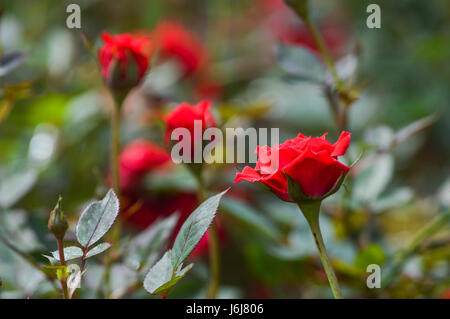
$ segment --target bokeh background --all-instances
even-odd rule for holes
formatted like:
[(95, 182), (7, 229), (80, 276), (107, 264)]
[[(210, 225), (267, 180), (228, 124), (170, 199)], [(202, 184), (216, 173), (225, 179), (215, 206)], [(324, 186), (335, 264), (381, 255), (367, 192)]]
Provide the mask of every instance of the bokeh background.
[[(100, 33), (147, 32), (169, 28), (167, 38), (174, 39), (167, 58), (157, 55), (145, 83), (128, 97), (122, 110), (121, 143), (123, 149), (137, 139), (145, 139), (165, 148), (161, 115), (183, 101), (194, 103), (206, 98), (213, 100), (213, 111), (221, 127), (256, 127), (279, 128), (282, 141), (299, 133), (315, 136), (328, 132), (329, 141), (335, 141), (339, 133), (320, 82), (327, 77), (315, 44), (302, 23), (280, 0), (161, 0), (107, 1), (8, 0), (0, 2), (0, 53), (21, 52), (27, 54), (20, 66), (1, 76), (0, 128), (0, 230), (6, 238), (41, 264), (47, 263), (43, 255), (57, 247), (46, 227), (47, 218), (59, 195), (63, 196), (63, 208), (73, 226), (87, 201), (103, 196), (108, 187), (109, 117), (110, 97), (102, 82), (96, 61), (82, 39), (90, 38), (97, 49), (101, 44)], [(347, 129), (353, 134), (347, 162), (351, 163), (363, 150), (362, 164), (339, 192), (325, 202), (321, 221), (325, 240), (346, 296), (354, 298), (442, 298), (450, 287), (450, 230), (447, 224), (421, 243), (396, 275), (388, 289), (368, 289), (365, 280), (367, 265), (373, 263), (388, 267), (398, 252), (407, 247), (424, 225), (450, 208), (450, 118), (449, 114), (450, 36), (450, 2), (437, 0), (380, 1), (382, 24), (380, 30), (366, 27), (368, 1), (312, 0), (310, 6), (312, 18), (321, 31), (342, 73), (359, 93), (359, 99), (349, 107)], [(294, 298), (332, 297), (307, 225), (295, 206), (282, 202), (258, 186), (247, 183), (233, 184), (234, 175), (243, 165), (223, 164), (207, 167), (209, 190), (215, 192), (233, 186), (218, 215), (221, 237), (221, 297)], [(197, 205), (195, 181), (183, 167), (168, 164), (163, 167), (150, 168), (124, 197), (122, 204), (133, 209), (122, 215), (125, 227), (124, 241), (147, 228), (159, 217), (168, 216), (177, 210), (187, 216)], [(0, 297), (54, 297), (54, 292), (39, 272), (0, 242)], [(207, 245), (191, 256), (196, 266), (170, 293), (169, 297), (202, 297), (208, 277)], [(119, 296), (145, 298), (150, 297), (141, 287), (122, 296), (121, 288), (134, 284), (136, 273), (120, 260), (112, 269), (112, 288)], [(80, 297), (103, 297), (99, 281), (103, 260), (99, 257), (91, 262)], [(77, 2), (81, 8), (81, 30), (66, 28), (66, 5)], [(8, 64), (2, 59), (1, 74)], [(73, 229), (67, 240), (74, 240)]]

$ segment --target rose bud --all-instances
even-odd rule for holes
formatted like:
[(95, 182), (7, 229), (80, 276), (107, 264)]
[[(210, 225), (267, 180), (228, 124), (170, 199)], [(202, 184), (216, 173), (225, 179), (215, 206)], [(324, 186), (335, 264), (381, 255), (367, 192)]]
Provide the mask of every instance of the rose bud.
[(199, 71), (205, 66), (207, 58), (206, 51), (201, 42), (197, 38), (197, 37), (179, 23), (175, 22), (164, 21), (157, 26), (153, 34), (156, 44), (155, 46), (158, 48), (159, 52), (164, 59), (173, 59), (177, 61), (184, 76), (189, 76)]
[(337, 142), (332, 144), (326, 140), (326, 134), (319, 138), (304, 137), (301, 133), (294, 139), (286, 140), (282, 145), (271, 147), (265, 146), (257, 148), (258, 159), (255, 168), (245, 167), (242, 172), (236, 175), (235, 183), (245, 180), (252, 182), (261, 182), (280, 198), (286, 201), (296, 202), (310, 200), (321, 200), (335, 192), (350, 168), (338, 161), (338, 157), (344, 155), (350, 143), (350, 133), (342, 132)]
[(106, 32), (102, 32), (102, 38), (104, 45), (98, 50), (98, 58), (103, 79), (106, 85), (113, 89), (130, 89), (138, 85), (144, 76), (149, 66), (149, 61), (151, 54), (151, 43), (149, 37), (144, 35), (134, 35), (127, 33), (120, 34), (114, 36)]
[(123, 190), (131, 189), (139, 180), (142, 177), (147, 173), (157, 168), (159, 168), (170, 161), (170, 154), (165, 149), (154, 143), (141, 139), (139, 139), (132, 142), (125, 147), (119, 158), (120, 174), (121, 186)]
[(61, 240), (63, 239), (68, 228), (68, 223), (66, 219), (64, 217), (63, 213), (61, 209), (61, 203), (62, 199), (60, 196), (54, 209), (50, 212), (50, 216), (48, 222), (48, 226), (49, 230), (53, 233), (56, 239)]

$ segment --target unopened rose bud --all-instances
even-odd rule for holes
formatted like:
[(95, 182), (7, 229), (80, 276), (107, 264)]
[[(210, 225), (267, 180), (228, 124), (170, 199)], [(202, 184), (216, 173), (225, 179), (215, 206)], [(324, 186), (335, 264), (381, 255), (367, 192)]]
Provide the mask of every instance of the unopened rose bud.
[(60, 196), (55, 207), (50, 213), (49, 221), (48, 222), (48, 226), (49, 230), (53, 233), (58, 240), (62, 240), (63, 239), (68, 228), (68, 224), (66, 219), (64, 217), (63, 213), (61, 209), (61, 203), (62, 199)]
[(104, 44), (98, 51), (98, 57), (103, 79), (106, 85), (115, 90), (128, 90), (138, 85), (141, 81), (149, 67), (151, 54), (151, 43), (147, 35), (134, 35), (126, 33), (113, 36), (108, 33), (103, 32), (102, 37)]

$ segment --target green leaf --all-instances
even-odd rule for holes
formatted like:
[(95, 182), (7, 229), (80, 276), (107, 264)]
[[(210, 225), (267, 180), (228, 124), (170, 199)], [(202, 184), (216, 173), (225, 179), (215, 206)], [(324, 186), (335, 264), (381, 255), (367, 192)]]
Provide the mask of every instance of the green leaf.
[(175, 269), (172, 264), (171, 259), (172, 251), (168, 250), (163, 256), (150, 270), (146, 276), (144, 280), (144, 287), (149, 293), (154, 294), (160, 293), (168, 289), (177, 283), (180, 279), (184, 277), (187, 273), (193, 267), (193, 263), (183, 268), (181, 264)]
[[(75, 246), (72, 246), (64, 248), (64, 258), (66, 261), (75, 259), (80, 258), (83, 256), (83, 252), (81, 248)], [(53, 251), (52, 254), (53, 258), (59, 261), (59, 252), (57, 251)]]
[(33, 169), (24, 169), (23, 171), (17, 172), (12, 173), (8, 172), (0, 177), (0, 207), (7, 208), (12, 206), (31, 190), (37, 180), (38, 173)]
[(172, 279), (173, 271), (173, 267), (171, 261), (171, 254), (168, 250), (163, 256), (150, 270), (146, 276), (144, 280), (144, 288), (150, 293), (155, 293), (156, 290), (167, 283)]
[(264, 216), (242, 201), (230, 198), (224, 198), (221, 203), (223, 210), (227, 215), (231, 216), (249, 227), (253, 228), (263, 234), (275, 241), (278, 241), (280, 238), (280, 234), (277, 228)]
[(54, 257), (42, 254), (42, 256), (43, 256), (48, 259), (51, 265), (51, 266), (58, 265), (59, 262), (58, 259), (54, 258)]
[(110, 243), (104, 242), (102, 243), (101, 243), (89, 250), (87, 254), (86, 253), (86, 258), (89, 258), (96, 255), (101, 253), (105, 251), (111, 247)]
[(79, 243), (84, 247), (89, 247), (99, 240), (108, 232), (117, 216), (119, 211), (119, 201), (116, 195), (112, 189), (110, 189), (103, 200), (92, 203), (85, 209), (80, 218), (76, 228), (76, 235)]
[(5, 75), (13, 70), (22, 64), (26, 56), (26, 54), (21, 52), (11, 52), (0, 57), (0, 77), (4, 76)]
[(182, 226), (176, 238), (173, 246), (171, 255), (172, 259), (172, 264), (174, 268), (177, 268), (192, 251), (206, 232), (212, 221), (216, 213), (220, 201), (222, 197), (228, 190), (211, 197), (202, 203), (187, 219)]
[(163, 292), (175, 285), (178, 281), (184, 277), (187, 273), (189, 271), (193, 268), (194, 264), (193, 265), (192, 263), (187, 266), (183, 268), (182, 269), (182, 265), (179, 266), (173, 278), (168, 282), (161, 286), (157, 289), (155, 290), (154, 294)]
[[(74, 259), (81, 258), (83, 255), (83, 250), (80, 248), (76, 246), (72, 246), (64, 248), (64, 255), (65, 261), (73, 260)], [(111, 247), (112, 246), (108, 243), (104, 242), (105, 243), (101, 243), (89, 250), (87, 254), (86, 253), (86, 258), (89, 258), (105, 251)], [(57, 261), (59, 261), (59, 252), (55, 250), (52, 254), (53, 258)], [(44, 256), (49, 259), (50, 262), (52, 262), (52, 259), (50, 259), (50, 256)]]
[(194, 264), (190, 264), (183, 268), (182, 269), (182, 265), (179, 266), (176, 272), (174, 277), (167, 283), (158, 288), (154, 293), (160, 293), (167, 290), (168, 289), (173, 286), (175, 286), (176, 283), (188, 273), (188, 271), (192, 269), (193, 266), (194, 268)]

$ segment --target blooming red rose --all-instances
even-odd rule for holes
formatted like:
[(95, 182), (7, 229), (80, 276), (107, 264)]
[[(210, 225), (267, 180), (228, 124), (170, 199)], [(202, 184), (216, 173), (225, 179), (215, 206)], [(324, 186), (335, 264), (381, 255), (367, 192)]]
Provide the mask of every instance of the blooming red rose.
[[(280, 198), (287, 201), (294, 201), (288, 194), (288, 188), (287, 175), (300, 186), (303, 194), (312, 199), (319, 198), (329, 193), (334, 187), (343, 174), (346, 174), (350, 168), (338, 161), (338, 156), (344, 155), (350, 143), (350, 133), (346, 132), (342, 132), (337, 142), (332, 144), (326, 140), (326, 134), (319, 138), (304, 137), (301, 133), (296, 138), (288, 140), (278, 146), (271, 147), (265, 146), (257, 148), (258, 160), (254, 169), (248, 166), (244, 168), (242, 172), (237, 174), (235, 179), (235, 183), (245, 180), (252, 182), (260, 182), (266, 185)], [(278, 160), (274, 164), (274, 159), (269, 157), (273, 154), (276, 161), (277, 156)], [(274, 153), (278, 151), (278, 156)], [(263, 161), (262, 158), (269, 159)]]
[(158, 168), (170, 161), (170, 155), (166, 150), (154, 143), (142, 139), (138, 139), (127, 145), (119, 157), (121, 187), (125, 190), (129, 189), (146, 173), (156, 168)]
[(133, 87), (139, 84), (149, 66), (149, 60), (151, 53), (151, 42), (148, 36), (142, 35), (134, 35), (127, 33), (120, 34), (114, 36), (106, 32), (102, 32), (102, 37), (104, 44), (98, 51), (99, 62), (103, 79), (105, 83), (114, 88)]
[(176, 22), (164, 21), (157, 26), (153, 34), (156, 42), (156, 46), (159, 50), (160, 54), (165, 58), (172, 58), (178, 61), (185, 76), (191, 75), (204, 67), (206, 63), (207, 57), (206, 51), (202, 44), (195, 35), (185, 28), (180, 24)]

